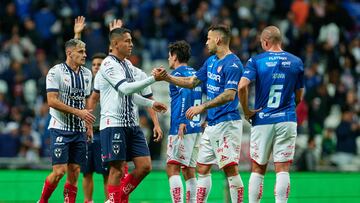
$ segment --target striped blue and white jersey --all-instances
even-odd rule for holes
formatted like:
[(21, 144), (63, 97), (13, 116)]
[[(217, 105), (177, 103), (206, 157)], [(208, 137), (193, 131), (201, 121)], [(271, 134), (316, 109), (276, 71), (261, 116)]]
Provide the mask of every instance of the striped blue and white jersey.
[[(112, 55), (108, 55), (103, 61), (97, 75), (96, 74), (94, 85), (94, 91), (100, 93), (101, 118), (100, 121), (100, 130), (104, 129), (108, 127), (128, 127), (135, 126), (139, 125), (137, 118), (137, 110), (136, 110), (132, 95), (124, 95), (118, 91), (118, 87), (124, 82), (134, 82), (135, 78), (134, 73), (135, 69), (129, 60), (121, 60)], [(152, 94), (148, 89), (143, 90), (147, 92), (143, 94)]]
[[(91, 71), (85, 67), (81, 66), (79, 72), (75, 73), (66, 63), (62, 63), (56, 65), (50, 69), (47, 75), (46, 82), (46, 88), (47, 92), (58, 92), (58, 99), (65, 104), (74, 108), (81, 109), (85, 109), (85, 99), (91, 94), (92, 75)], [(50, 112), (51, 118), (48, 128), (58, 129), (66, 131), (77, 132), (86, 132), (85, 122), (80, 118), (72, 114), (62, 112), (53, 108), (50, 108)]]

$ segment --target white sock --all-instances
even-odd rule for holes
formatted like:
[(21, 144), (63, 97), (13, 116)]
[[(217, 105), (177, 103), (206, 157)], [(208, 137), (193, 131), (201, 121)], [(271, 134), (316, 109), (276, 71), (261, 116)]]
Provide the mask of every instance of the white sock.
[(252, 172), (250, 176), (248, 190), (250, 191), (248, 192), (249, 198), (249, 203), (259, 203), (261, 199), (263, 192), (263, 185), (264, 175), (260, 175), (262, 174)]
[(191, 178), (186, 181), (186, 202), (192, 203), (196, 203), (196, 191), (197, 183), (196, 178)]
[(180, 175), (174, 175), (169, 178), (170, 189), (170, 193), (172, 200), (173, 203), (183, 203), (183, 186), (182, 184)]
[(197, 184), (197, 188), (196, 197), (197, 203), (203, 203), (207, 202), (207, 199), (212, 185), (211, 174), (207, 174), (205, 175), (199, 174), (198, 177)]
[(244, 189), (243, 183), (241, 179), (240, 175), (235, 175), (237, 176), (232, 176), (227, 178), (229, 185), (229, 189), (232, 203), (243, 203)]
[(280, 172), (276, 174), (275, 194), (276, 203), (287, 203), (288, 197), (290, 190), (290, 177), (288, 172)]

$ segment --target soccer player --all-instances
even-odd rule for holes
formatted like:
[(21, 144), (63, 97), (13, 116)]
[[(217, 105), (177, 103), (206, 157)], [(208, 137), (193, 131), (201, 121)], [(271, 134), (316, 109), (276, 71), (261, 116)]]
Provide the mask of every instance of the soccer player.
[[(171, 113), (170, 130), (168, 138), (167, 151), (167, 165), (166, 169), (169, 179), (171, 197), (173, 202), (179, 203), (183, 202), (183, 187), (180, 175), (180, 170), (181, 166), (186, 185), (186, 202), (196, 203), (196, 178), (195, 174), (196, 160), (198, 152), (201, 128), (200, 121), (200, 115), (196, 116), (191, 120), (187, 120), (185, 114), (187, 109), (193, 106), (201, 104), (202, 94), (202, 90), (200, 86), (193, 89), (182, 88), (171, 84), (169, 85), (171, 101)], [(171, 75), (179, 77), (185, 77), (194, 76), (196, 72), (193, 68), (189, 67), (187, 63), (190, 58), (190, 45), (184, 41), (178, 41), (169, 45), (169, 55), (168, 60), (170, 69), (174, 69)]]
[[(91, 97), (100, 97), (101, 114), (100, 125), (101, 143), (103, 158), (104, 162), (108, 163), (110, 168), (107, 189), (109, 196), (109, 201), (117, 203), (125, 199), (137, 186), (140, 182), (151, 170), (151, 161), (148, 147), (144, 136), (136, 120), (136, 114), (134, 105), (141, 105), (153, 108), (155, 111), (162, 112), (166, 111), (166, 105), (143, 97), (136, 93), (155, 82), (158, 78), (152, 76), (136, 82), (130, 66), (132, 66), (131, 61), (125, 60), (131, 53), (133, 45), (130, 30), (123, 28), (116, 28), (111, 31), (109, 35), (112, 51), (110, 55), (105, 58), (95, 79), (94, 88), (94, 92)], [(134, 162), (135, 168), (127, 177), (122, 180), (120, 186), (120, 179), (124, 174), (123, 167), (128, 159)], [(94, 105), (91, 101), (90, 108)]]
[(52, 161), (53, 169), (46, 179), (43, 188), (41, 196), (40, 203), (47, 202), (58, 183), (67, 171), (66, 183), (64, 187), (64, 201), (74, 203), (76, 198), (77, 190), (77, 181), (80, 171), (80, 165), (85, 161), (86, 151), (86, 130), (85, 125), (92, 125), (96, 118), (91, 114), (91, 110), (85, 109), (85, 98), (90, 95), (91, 90), (92, 76), (91, 71), (84, 67), (86, 55), (85, 43), (77, 39), (71, 39), (65, 43), (66, 61), (51, 68), (48, 73), (46, 79), (47, 99), (50, 110), (51, 119), (48, 127), (50, 132), (51, 140)]
[(221, 25), (209, 27), (206, 45), (212, 55), (206, 60), (204, 64), (194, 76), (184, 77), (178, 77), (169, 75), (165, 69), (154, 69), (153, 74), (158, 76), (166, 81), (182, 87), (193, 88), (197, 86), (202, 82), (206, 83), (207, 87), (207, 102), (192, 107), (186, 111), (186, 117), (191, 120), (199, 114), (207, 110), (207, 117), (208, 125), (205, 129), (200, 142), (197, 169), (198, 174), (197, 187), (197, 202), (206, 202), (211, 188), (211, 168), (212, 164), (217, 164), (224, 172), (227, 178), (232, 202), (243, 202), (243, 183), (238, 172), (238, 165), (240, 153), (242, 132), (242, 123), (238, 109), (238, 102), (237, 91), (238, 83), (243, 72), (243, 68), (240, 59), (230, 51), (229, 47), (231, 35), (229, 27)]
[[(274, 26), (268, 26), (262, 32), (260, 37), (261, 45), (265, 52), (253, 57), (248, 60), (243, 76), (239, 84), (239, 97), (246, 119), (251, 119), (252, 123), (250, 146), (250, 154), (252, 161), (252, 171), (249, 182), (249, 203), (259, 203), (262, 195), (264, 176), (270, 155), (272, 152), (274, 161), (276, 176), (275, 193), (276, 203), (283, 203), (287, 202), (290, 189), (289, 167), (294, 155), (295, 145), (295, 141), (297, 134), (297, 128), (295, 108), (297, 104), (301, 101), (303, 94), (303, 77), (304, 73), (302, 61), (297, 57), (281, 49), (281, 42), (282, 42), (280, 30)], [(248, 85), (255, 80), (256, 95), (255, 100), (255, 110), (249, 109), (248, 104)]]

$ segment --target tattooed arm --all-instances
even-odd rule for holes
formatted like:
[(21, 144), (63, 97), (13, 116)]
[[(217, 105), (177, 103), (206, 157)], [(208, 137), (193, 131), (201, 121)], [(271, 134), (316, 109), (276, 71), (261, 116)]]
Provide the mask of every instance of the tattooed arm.
[(215, 107), (220, 106), (234, 100), (235, 99), (236, 91), (237, 90), (231, 89), (226, 89), (225, 91), (212, 100), (206, 102), (198, 106), (194, 106), (188, 109), (186, 113), (186, 117), (191, 120), (192, 118), (198, 114), (202, 113), (207, 109), (213, 108)]

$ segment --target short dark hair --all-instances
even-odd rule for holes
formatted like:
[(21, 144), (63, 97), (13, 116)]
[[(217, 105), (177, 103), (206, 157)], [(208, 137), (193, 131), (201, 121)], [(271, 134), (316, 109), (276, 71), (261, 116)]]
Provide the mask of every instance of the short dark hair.
[(95, 53), (92, 57), (91, 60), (97, 59), (97, 58), (101, 59), (105, 59), (106, 58), (106, 54), (105, 53), (97, 52), (99, 53)]
[(230, 27), (226, 25), (220, 24), (218, 25), (213, 25), (208, 28), (208, 31), (215, 31), (220, 32), (223, 36), (222, 38), (224, 42), (229, 43), (231, 38), (231, 34)]
[(180, 63), (187, 63), (191, 56), (191, 48), (189, 44), (186, 41), (182, 40), (181, 41), (177, 41), (173, 43), (170, 43), (168, 47), (171, 55), (176, 54), (177, 58)]
[(122, 35), (126, 33), (132, 34), (131, 33), (131, 31), (129, 29), (125, 28), (117, 28), (113, 29), (112, 31), (110, 31), (109, 35), (109, 39), (110, 41), (114, 38)]
[(74, 47), (75, 47), (82, 44), (83, 45), (85, 45), (85, 43), (79, 39), (71, 39), (66, 42), (65, 43), (65, 51), (67, 48)]

